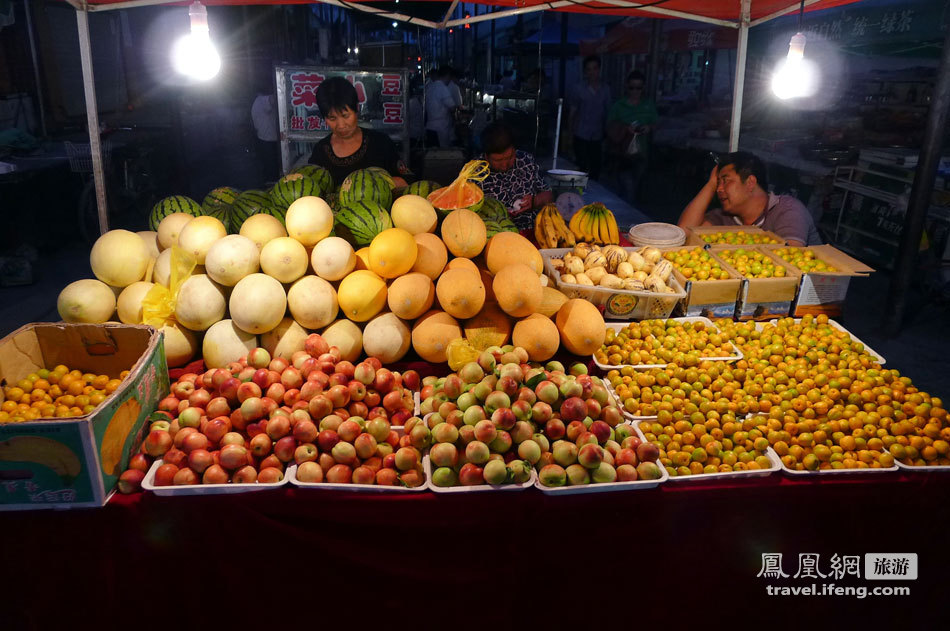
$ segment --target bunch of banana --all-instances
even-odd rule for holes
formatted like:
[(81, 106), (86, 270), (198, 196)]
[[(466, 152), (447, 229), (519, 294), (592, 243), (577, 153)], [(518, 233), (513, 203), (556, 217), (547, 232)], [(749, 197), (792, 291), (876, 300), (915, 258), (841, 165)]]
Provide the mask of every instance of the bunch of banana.
[(572, 217), (569, 226), (577, 240), (604, 245), (619, 244), (619, 230), (614, 214), (602, 204), (596, 202), (580, 208)]
[(563, 247), (572, 247), (576, 244), (574, 233), (567, 226), (560, 214), (555, 204), (546, 204), (539, 212), (535, 220), (535, 236), (538, 246), (543, 249)]

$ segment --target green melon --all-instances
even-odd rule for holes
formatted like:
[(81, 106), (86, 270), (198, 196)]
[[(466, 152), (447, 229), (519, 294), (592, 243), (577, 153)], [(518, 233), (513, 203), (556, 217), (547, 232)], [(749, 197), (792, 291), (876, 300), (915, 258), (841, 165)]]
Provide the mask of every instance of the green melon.
[(351, 173), (341, 184), (340, 195), (341, 202), (345, 205), (364, 200), (368, 200), (376, 202), (387, 210), (392, 206), (392, 188), (379, 174), (367, 169), (361, 169)]
[(410, 194), (419, 196), (425, 198), (434, 191), (442, 187), (436, 182), (429, 180), (421, 180), (410, 184), (402, 192), (403, 195)]
[(384, 182), (388, 184), (391, 189), (395, 187), (395, 182), (389, 172), (384, 169), (380, 167), (373, 166), (371, 167), (367, 167), (367, 171), (371, 172)]
[(477, 212), (481, 218), (485, 221), (501, 222), (505, 220), (510, 220), (508, 210), (501, 202), (494, 198), (486, 196)]
[(321, 196), (321, 190), (319, 184), (314, 180), (300, 173), (292, 173), (281, 178), (270, 191), (270, 196), (274, 206), (284, 211), (295, 201), (301, 197), (308, 196)]
[(240, 194), (231, 207), (231, 224), (230, 228), (234, 231), (238, 231), (245, 220), (252, 215), (260, 213), (270, 214), (276, 216), (283, 221), (283, 213), (274, 208), (273, 203), (268, 193), (260, 190), (247, 190)]
[(310, 164), (306, 164), (295, 169), (290, 173), (299, 173), (317, 182), (323, 195), (325, 195), (330, 191), (334, 191), (334, 184), (332, 176), (328, 170), (321, 166)]
[(190, 197), (179, 195), (174, 195), (165, 198), (156, 203), (151, 210), (149, 218), (149, 226), (150, 230), (157, 231), (159, 224), (163, 218), (174, 213), (185, 213), (195, 216), (199, 216), (203, 214), (201, 205)]
[(500, 220), (490, 219), (485, 219), (486, 235), (489, 238), (502, 231), (515, 232), (519, 232), (518, 228), (510, 218), (506, 217)]
[(201, 204), (204, 215), (212, 216), (221, 220), (224, 225), (230, 229), (231, 211), (231, 206), (240, 194), (239, 190), (232, 187), (224, 186), (213, 189), (207, 194)]
[(386, 229), (393, 227), (391, 217), (384, 207), (377, 202), (367, 199), (349, 203), (344, 203), (339, 211), (335, 213), (335, 233), (348, 241), (356, 248), (368, 245), (376, 235)]

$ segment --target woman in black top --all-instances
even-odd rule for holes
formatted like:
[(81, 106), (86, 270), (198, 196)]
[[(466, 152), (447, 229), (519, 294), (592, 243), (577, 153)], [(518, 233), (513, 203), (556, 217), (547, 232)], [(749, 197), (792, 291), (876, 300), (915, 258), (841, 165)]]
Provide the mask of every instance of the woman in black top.
[(409, 170), (400, 158), (393, 142), (387, 135), (377, 131), (359, 127), (358, 98), (356, 90), (351, 83), (342, 77), (333, 77), (322, 82), (315, 95), (320, 111), (331, 131), (330, 135), (318, 142), (310, 157), (309, 162), (327, 169), (336, 183), (340, 183), (353, 171), (375, 166), (383, 168), (393, 177), (396, 187), (406, 186)]

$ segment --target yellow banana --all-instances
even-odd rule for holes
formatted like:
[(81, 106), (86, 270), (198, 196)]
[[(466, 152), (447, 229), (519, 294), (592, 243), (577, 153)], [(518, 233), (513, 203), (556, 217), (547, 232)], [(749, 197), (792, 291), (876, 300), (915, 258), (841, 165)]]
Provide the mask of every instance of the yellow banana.
[(590, 215), (586, 210), (582, 210), (582, 215), (578, 225), (579, 232), (576, 233), (579, 238), (586, 242), (592, 242), (592, 235), (589, 228), (591, 219)]
[(569, 222), (569, 228), (577, 239), (582, 239), (582, 233), (580, 230), (580, 223), (581, 219), (586, 215), (579, 208), (572, 216)]
[(555, 233), (549, 212), (543, 210), (540, 216), (544, 243), (546, 248), (552, 248), (557, 246), (557, 242)]
[(82, 466), (78, 457), (72, 449), (60, 442), (52, 439), (36, 436), (16, 436), (0, 442), (0, 460), (11, 461), (33, 462), (51, 469), (65, 481), (73, 479), (80, 473)]
[(607, 210), (604, 212), (607, 231), (605, 234), (609, 244), (619, 244), (619, 229), (615, 217), (611, 211)]

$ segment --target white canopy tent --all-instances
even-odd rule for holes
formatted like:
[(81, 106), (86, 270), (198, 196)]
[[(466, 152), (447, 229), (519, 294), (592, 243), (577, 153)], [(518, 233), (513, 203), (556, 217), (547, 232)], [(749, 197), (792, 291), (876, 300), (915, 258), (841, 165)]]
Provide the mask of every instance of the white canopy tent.
[[(345, 0), (315, 0), (322, 3), (371, 14), (387, 19), (434, 29), (443, 29), (546, 10), (662, 18), (680, 18), (739, 30), (738, 46), (733, 95), (729, 144), (730, 152), (738, 149), (745, 76), (749, 28), (802, 9), (810, 11), (852, 3), (859, 0), (753, 0), (734, 0), (654, 0), (641, 3), (624, 0), (482, 0), (476, 3), (502, 8), (492, 12), (461, 19), (451, 19), (460, 0), (453, 0), (441, 21), (437, 22), (378, 7), (366, 2), (353, 2)], [(108, 231), (107, 205), (99, 134), (93, 132), (99, 125), (88, 21), (88, 13), (166, 4), (190, 4), (179, 0), (66, 0), (76, 11), (90, 144), (97, 197), (100, 232)], [(260, 0), (205, 0), (205, 5), (223, 5), (312, 4), (311, 0), (279, 0), (271, 2)]]

